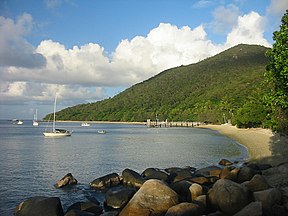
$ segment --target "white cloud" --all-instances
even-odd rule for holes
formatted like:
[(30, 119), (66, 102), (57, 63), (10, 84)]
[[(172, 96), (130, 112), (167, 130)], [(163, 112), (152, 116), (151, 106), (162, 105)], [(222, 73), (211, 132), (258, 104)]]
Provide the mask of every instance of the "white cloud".
[(286, 0), (271, 0), (271, 4), (267, 7), (267, 10), (268, 14), (269, 14), (277, 16), (281, 16), (282, 17), (287, 9), (288, 9), (288, 1)]
[(214, 2), (210, 0), (201, 0), (197, 1), (197, 2), (193, 4), (193, 8), (199, 9), (208, 7), (214, 4)]
[(265, 28), (264, 18), (259, 15), (259, 14), (255, 12), (252, 12), (248, 14), (243, 16), (238, 17), (238, 22), (237, 24), (228, 35), (227, 37), (227, 41), (226, 42), (227, 46), (234, 46), (241, 43), (248, 44), (256, 44), (266, 46), (266, 47), (271, 46), (268, 42), (264, 37), (264, 26)]
[(0, 66), (11, 66), (28, 68), (32, 68), (41, 67), (45, 66), (46, 62), (45, 58), (40, 54), (35, 52), (35, 48), (29, 43), (24, 39), (25, 35), (29, 33), (33, 25), (33, 21), (31, 15), (25, 13), (16, 20), (15, 24), (13, 20), (6, 18), (0, 16)]
[(232, 4), (230, 4), (226, 7), (224, 6), (220, 6), (215, 9), (213, 13), (214, 20), (213, 21), (211, 24), (214, 32), (218, 34), (223, 34), (223, 33), (227, 34), (237, 22), (240, 11), (238, 7)]
[[(4, 56), (3, 50), (10, 52), (8, 48), (12, 44), (15, 48), (8, 59), (12, 62), (5, 62), (1, 57), (0, 76), (1, 83), (0, 92), (0, 100), (7, 103), (13, 100), (18, 102), (33, 101), (51, 102), (56, 92), (67, 101), (72, 101), (81, 103), (103, 99), (105, 92), (105, 88), (124, 86), (129, 86), (147, 79), (168, 68), (194, 63), (216, 54), (234, 45), (241, 43), (269, 45), (263, 36), (264, 28), (263, 17), (254, 12), (238, 17), (237, 21), (232, 30), (228, 35), (226, 44), (216, 44), (208, 39), (206, 31), (202, 25), (192, 29), (186, 26), (180, 28), (168, 23), (162, 23), (157, 27), (153, 29), (145, 36), (137, 36), (130, 40), (122, 40), (110, 57), (106, 56), (104, 48), (94, 42), (80, 46), (75, 46), (70, 49), (65, 48), (63, 44), (50, 40), (44, 40), (35, 48), (25, 40), (26, 29), (32, 28), (32, 17), (26, 13), (16, 21), (0, 17), (0, 57)], [(30, 65), (23, 65), (21, 60), (15, 53), (24, 50), (20, 54), (32, 59)], [(237, 8), (232, 7), (231, 18), (236, 14)], [(224, 19), (218, 16), (219, 21)]]

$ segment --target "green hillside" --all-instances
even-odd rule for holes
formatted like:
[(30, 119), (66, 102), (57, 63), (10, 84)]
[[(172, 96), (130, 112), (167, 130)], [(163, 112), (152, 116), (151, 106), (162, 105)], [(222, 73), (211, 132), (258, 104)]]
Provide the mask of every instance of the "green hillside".
[(267, 59), (265, 55), (267, 48), (255, 45), (239, 45), (217, 55), (204, 60), (198, 63), (174, 68), (164, 71), (149, 79), (133, 86), (120, 93), (112, 98), (107, 99), (95, 103), (83, 104), (67, 108), (58, 112), (57, 115), (57, 120), (77, 120), (86, 121), (90, 120), (129, 121), (146, 121), (146, 119), (155, 119), (156, 113), (160, 120), (181, 121), (204, 121), (216, 123), (221, 123), (226, 119), (231, 119), (246, 102), (251, 99), (251, 95), (255, 95), (259, 94), (259, 88), (264, 78), (263, 76)]

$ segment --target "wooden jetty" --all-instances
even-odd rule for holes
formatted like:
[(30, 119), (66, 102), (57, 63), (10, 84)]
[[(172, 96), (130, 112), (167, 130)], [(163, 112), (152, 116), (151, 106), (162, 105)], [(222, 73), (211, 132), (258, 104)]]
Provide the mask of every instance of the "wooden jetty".
[(147, 126), (148, 128), (155, 127), (159, 128), (164, 127), (193, 127), (198, 126), (202, 124), (201, 122), (193, 122), (185, 121), (179, 122), (171, 121), (171, 122), (166, 119), (165, 121), (158, 121), (160, 120), (152, 121), (151, 119), (147, 119)]

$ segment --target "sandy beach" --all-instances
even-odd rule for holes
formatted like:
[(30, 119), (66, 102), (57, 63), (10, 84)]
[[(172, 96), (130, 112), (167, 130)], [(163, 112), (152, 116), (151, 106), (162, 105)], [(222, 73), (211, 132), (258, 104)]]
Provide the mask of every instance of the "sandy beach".
[(288, 154), (288, 143), (287, 138), (281, 137), (279, 135), (275, 134), (269, 129), (258, 128), (240, 129), (235, 126), (227, 125), (201, 125), (200, 128), (203, 128), (215, 130), (222, 134), (231, 138), (247, 147), (249, 155), (251, 161), (257, 160), (256, 161), (266, 162), (271, 164), (276, 165), (286, 160), (285, 158)]

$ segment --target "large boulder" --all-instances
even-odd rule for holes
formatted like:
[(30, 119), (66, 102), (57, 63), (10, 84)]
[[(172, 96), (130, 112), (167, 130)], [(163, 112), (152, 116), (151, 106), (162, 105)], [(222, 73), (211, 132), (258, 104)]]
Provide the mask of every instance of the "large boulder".
[(50, 215), (57, 216), (63, 216), (64, 214), (62, 206), (59, 198), (57, 197), (48, 197), (36, 196), (38, 197), (33, 197), (28, 199), (21, 203), (16, 207), (15, 215), (18, 216), (52, 216)]
[(261, 216), (263, 215), (262, 208), (262, 203), (258, 201), (254, 202), (252, 202), (246, 206), (234, 215), (235, 216)]
[(238, 173), (237, 183), (238, 181), (238, 183), (242, 183), (246, 181), (250, 181), (257, 172), (253, 169), (249, 167), (241, 167)]
[(282, 195), (280, 190), (276, 188), (269, 188), (271, 189), (266, 189), (268, 190), (254, 192), (253, 194), (255, 201), (259, 201), (262, 203), (263, 211), (265, 214), (266, 215), (273, 215), (273, 208), (271, 208), (275, 205), (279, 205), (282, 204)]
[(208, 196), (209, 202), (212, 206), (214, 209), (218, 209), (225, 213), (226, 214), (230, 215), (234, 214), (240, 210), (249, 203), (249, 193), (246, 187), (227, 179), (220, 179), (213, 185), (212, 189), (208, 192)]
[(201, 216), (202, 214), (202, 210), (199, 205), (193, 203), (183, 202), (168, 209), (167, 214), (166, 212), (165, 216)]
[(134, 189), (126, 187), (116, 187), (108, 190), (105, 194), (105, 205), (112, 208), (117, 209), (123, 208), (129, 201), (135, 193), (136, 192)]
[(200, 185), (196, 183), (193, 183), (189, 188), (189, 190), (191, 194), (191, 199), (194, 200), (198, 197), (198, 196), (203, 195), (203, 187)]
[(113, 186), (119, 185), (121, 183), (119, 175), (116, 173), (111, 173), (113, 174), (109, 174), (96, 179), (91, 182), (90, 181), (90, 186), (96, 189), (106, 189)]
[(182, 200), (189, 201), (191, 201), (191, 193), (189, 189), (190, 185), (191, 187), (192, 182), (185, 180), (181, 180), (183, 181), (178, 181), (169, 185), (170, 187), (171, 188), (180, 196)]
[(169, 175), (166, 173), (158, 169), (154, 168), (147, 168), (147, 169), (143, 171), (141, 175), (145, 180), (152, 179), (156, 179), (161, 180), (167, 182), (169, 178)]
[(54, 185), (56, 188), (60, 188), (65, 186), (68, 185), (72, 185), (77, 184), (78, 180), (77, 182), (77, 178), (76, 180), (71, 173), (67, 173), (69, 174), (66, 174), (63, 178), (56, 182), (56, 184)]
[(135, 171), (130, 169), (126, 169), (122, 171), (122, 173), (123, 183), (129, 186), (132, 186), (136, 188), (140, 188), (143, 184), (145, 181), (141, 175)]
[(287, 187), (288, 185), (288, 162), (286, 163), (280, 164), (280, 165), (266, 170), (262, 171), (262, 173), (268, 184), (272, 187), (278, 187), (276, 188)]
[(262, 175), (257, 174), (248, 182), (244, 182), (243, 185), (245, 185), (249, 190), (253, 192), (265, 190), (270, 188), (266, 180)]
[(192, 174), (195, 170), (195, 168), (191, 167), (180, 168), (178, 167), (170, 167), (172, 168), (168, 168), (164, 170), (169, 173), (169, 180), (170, 182), (174, 182), (181, 181), (185, 179), (191, 178), (194, 175)]
[(90, 212), (78, 210), (76, 209), (71, 209), (73, 210), (69, 210), (64, 216), (98, 216), (100, 215), (96, 215)]
[(202, 176), (209, 177), (213, 176), (215, 177), (219, 177), (222, 170), (220, 167), (216, 166), (207, 166), (209, 167), (205, 167), (200, 169), (195, 172), (196, 175), (200, 175)]
[(220, 174), (220, 178), (223, 179), (228, 179), (236, 182), (237, 180), (238, 173), (240, 169), (233, 166), (227, 166), (229, 167), (224, 167), (221, 172)]
[(87, 213), (85, 212), (92, 213), (94, 215), (101, 215), (103, 211), (102, 207), (98, 205), (93, 202), (76, 202), (67, 209), (67, 213), (64, 215), (66, 216), (66, 215), (69, 211), (72, 216), (73, 211), (74, 213), (76, 212), (80, 213), (80, 211), (84, 212), (81, 214)]
[(137, 191), (129, 202), (120, 213), (119, 216), (157, 216), (164, 215), (169, 208), (179, 203), (178, 197), (177, 193), (170, 188), (163, 182), (155, 179), (151, 179), (146, 181), (138, 191)]

